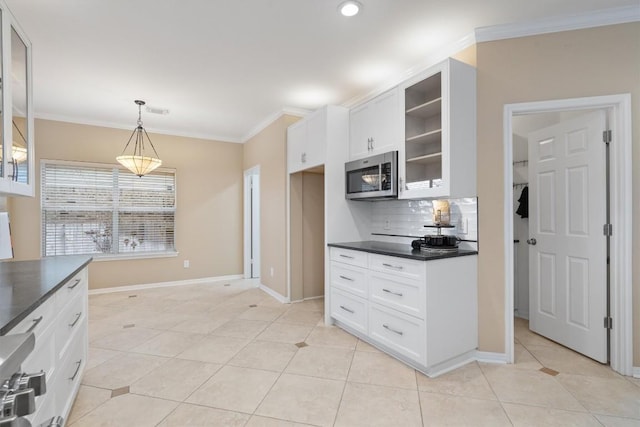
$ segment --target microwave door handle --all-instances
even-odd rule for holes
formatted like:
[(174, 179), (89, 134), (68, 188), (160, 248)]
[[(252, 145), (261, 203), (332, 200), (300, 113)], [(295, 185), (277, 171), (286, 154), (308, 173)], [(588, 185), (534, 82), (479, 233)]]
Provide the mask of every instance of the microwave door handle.
[(382, 189), (382, 164), (379, 163), (378, 166), (378, 191), (381, 191)]

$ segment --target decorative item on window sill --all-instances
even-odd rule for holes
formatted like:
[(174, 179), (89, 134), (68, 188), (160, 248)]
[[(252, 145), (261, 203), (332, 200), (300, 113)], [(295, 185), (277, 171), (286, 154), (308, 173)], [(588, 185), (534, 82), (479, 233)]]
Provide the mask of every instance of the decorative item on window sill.
[[(115, 158), (117, 161), (136, 175), (141, 177), (149, 173), (159, 167), (162, 163), (146, 131), (142, 126), (141, 113), (141, 108), (146, 102), (139, 100), (133, 101), (138, 105), (139, 115), (137, 125), (129, 139), (121, 155)], [(146, 137), (149, 144), (153, 150), (155, 157), (145, 155), (144, 135)], [(133, 150), (133, 154), (126, 155), (125, 153), (133, 138), (135, 134), (135, 144)]]

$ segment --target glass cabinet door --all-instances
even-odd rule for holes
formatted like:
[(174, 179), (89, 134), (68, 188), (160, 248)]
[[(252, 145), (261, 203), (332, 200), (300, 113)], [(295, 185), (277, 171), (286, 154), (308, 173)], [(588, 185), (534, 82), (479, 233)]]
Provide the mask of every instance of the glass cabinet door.
[(28, 53), (26, 44), (16, 30), (12, 26), (11, 33), (11, 53), (12, 99), (12, 133), (6, 133), (12, 135), (12, 143), (10, 164), (13, 181), (23, 184), (29, 184), (29, 174), (30, 154), (29, 116), (28, 78), (28, 62), (27, 64)]

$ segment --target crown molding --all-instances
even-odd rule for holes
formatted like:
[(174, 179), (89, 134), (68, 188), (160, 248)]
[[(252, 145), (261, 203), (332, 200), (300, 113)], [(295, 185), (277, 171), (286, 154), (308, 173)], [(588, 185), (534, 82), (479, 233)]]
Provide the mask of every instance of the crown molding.
[(284, 115), (290, 115), (298, 117), (303, 117), (310, 113), (312, 110), (305, 109), (293, 107), (283, 107), (282, 109), (273, 113), (268, 116), (263, 120), (242, 138), (238, 142), (245, 143), (252, 138), (262, 131), (274, 122)]
[(475, 29), (475, 37), (476, 43), (486, 42), (521, 37), (531, 36), (550, 33), (575, 30), (640, 21), (640, 5), (620, 7), (568, 15), (564, 15), (527, 22), (482, 27)]
[[(133, 127), (131, 124), (126, 125), (121, 123), (95, 120), (88, 120), (84, 118), (60, 115), (41, 113), (37, 113), (33, 116), (37, 119), (48, 120), (76, 124), (126, 130), (132, 131)], [(229, 143), (243, 143), (241, 139), (226, 136), (193, 132), (183, 132), (158, 128), (154, 128), (144, 127), (150, 133), (172, 136), (175, 136)]]

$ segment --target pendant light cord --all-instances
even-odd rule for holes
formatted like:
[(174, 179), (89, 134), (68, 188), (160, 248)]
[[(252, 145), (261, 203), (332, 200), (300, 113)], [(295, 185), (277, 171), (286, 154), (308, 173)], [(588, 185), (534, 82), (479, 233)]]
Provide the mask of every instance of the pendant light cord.
[(159, 158), (159, 156), (152, 141), (151, 140), (146, 130), (143, 126), (143, 123), (141, 117), (141, 108), (143, 103), (136, 102), (139, 108), (139, 115), (137, 123), (138, 125), (133, 131), (129, 139), (122, 152), (124, 155), (134, 135), (137, 133), (140, 135), (139, 141), (136, 137), (136, 145), (134, 148), (134, 156), (139, 147), (140, 156), (142, 156), (142, 149), (144, 145), (144, 139), (142, 133), (143, 131), (146, 136), (157, 158)]

